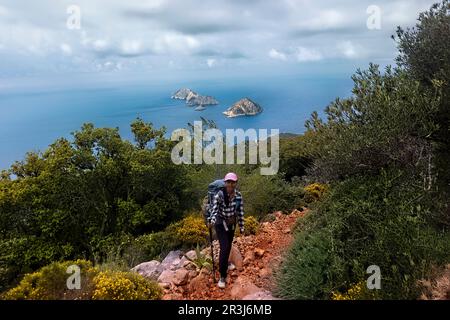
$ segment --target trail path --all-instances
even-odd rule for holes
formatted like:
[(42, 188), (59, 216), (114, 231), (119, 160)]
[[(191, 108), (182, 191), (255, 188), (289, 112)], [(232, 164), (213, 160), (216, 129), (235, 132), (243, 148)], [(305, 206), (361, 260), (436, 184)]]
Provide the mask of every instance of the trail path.
[[(195, 299), (206, 300), (211, 299), (215, 300), (222, 299), (274, 299), (271, 293), (275, 290), (274, 271), (278, 270), (283, 255), (293, 239), (292, 230), (297, 219), (306, 213), (295, 209), (291, 214), (287, 215), (280, 212), (275, 212), (275, 221), (262, 223), (257, 235), (236, 237), (233, 243), (234, 247), (229, 259), (236, 265), (236, 269), (228, 272), (227, 287), (223, 289), (218, 288), (213, 279), (211, 272), (203, 272), (182, 286), (174, 287), (167, 291), (163, 299)], [(218, 242), (214, 241), (214, 251), (217, 258), (219, 250)], [(207, 248), (203, 251), (208, 254), (211, 250)]]

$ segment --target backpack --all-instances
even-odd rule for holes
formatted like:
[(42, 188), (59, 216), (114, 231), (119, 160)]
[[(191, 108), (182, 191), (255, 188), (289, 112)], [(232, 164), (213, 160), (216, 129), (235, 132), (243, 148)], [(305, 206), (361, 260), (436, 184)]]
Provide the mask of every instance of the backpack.
[[(212, 212), (214, 198), (216, 194), (220, 191), (222, 191), (224, 196), (224, 200), (227, 205), (229, 200), (228, 198), (228, 194), (226, 191), (225, 185), (225, 181), (223, 179), (219, 179), (212, 182), (208, 185), (207, 200), (204, 211), (204, 214), (205, 222), (209, 222)], [(236, 200), (235, 212), (236, 214), (236, 212), (240, 206), (240, 200)]]

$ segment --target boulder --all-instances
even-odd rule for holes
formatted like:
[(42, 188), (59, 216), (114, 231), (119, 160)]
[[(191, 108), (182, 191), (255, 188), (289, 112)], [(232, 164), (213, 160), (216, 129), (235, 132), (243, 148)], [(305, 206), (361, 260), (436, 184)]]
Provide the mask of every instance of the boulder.
[(161, 285), (159, 286), (166, 290), (170, 289), (171, 287), (171, 283), (166, 282), (162, 282), (158, 284)]
[(171, 283), (177, 286), (183, 285), (186, 284), (188, 278), (189, 272), (189, 271), (183, 268), (179, 268), (181, 269), (173, 270), (167, 269), (162, 272), (157, 281), (160, 283)]
[(157, 280), (157, 282), (162, 283), (173, 283), (174, 275), (175, 275), (175, 271), (169, 269), (165, 269), (160, 275)]
[(174, 251), (170, 251), (167, 255), (163, 260), (160, 265), (161, 272), (165, 270), (165, 269), (169, 269), (172, 265), (176, 265), (180, 263), (180, 258), (182, 255), (182, 251), (178, 250)]
[(235, 266), (238, 271), (242, 270), (243, 264), (243, 258), (238, 248), (233, 244), (230, 252), (229, 261), (231, 263)]
[(149, 278), (155, 280), (159, 277), (162, 272), (161, 268), (160, 267), (160, 262), (156, 260), (153, 260), (148, 262), (144, 262), (138, 265), (131, 269), (131, 271), (137, 272), (139, 274), (147, 278)]
[(175, 285), (180, 286), (186, 284), (188, 279), (189, 273), (189, 271), (185, 269), (181, 268), (175, 271), (173, 281), (172, 281)]
[(192, 250), (188, 251), (185, 255), (188, 259), (193, 260), (197, 258), (197, 254), (195, 250)]
[(230, 295), (231, 299), (239, 300), (249, 295), (262, 291), (260, 288), (253, 284), (240, 278), (238, 278), (234, 284), (232, 286), (230, 291)]
[(248, 115), (255, 115), (261, 113), (263, 110), (260, 105), (256, 103), (248, 98), (244, 98), (235, 103), (224, 112), (222, 113), (224, 114), (228, 117), (234, 117)]
[(197, 277), (192, 278), (189, 284), (189, 291), (192, 292), (196, 292), (207, 291), (209, 283), (207, 274), (203, 273), (201, 273), (196, 276)]
[(266, 291), (259, 291), (247, 295), (242, 298), (242, 300), (279, 300), (272, 296), (270, 292)]

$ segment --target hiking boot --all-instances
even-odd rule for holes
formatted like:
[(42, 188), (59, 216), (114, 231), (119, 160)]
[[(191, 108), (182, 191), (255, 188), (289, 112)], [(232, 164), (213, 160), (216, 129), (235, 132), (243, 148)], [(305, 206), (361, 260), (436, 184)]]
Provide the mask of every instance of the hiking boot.
[(226, 281), (224, 277), (223, 279), (222, 276), (219, 280), (218, 285), (219, 288), (224, 289), (226, 285)]

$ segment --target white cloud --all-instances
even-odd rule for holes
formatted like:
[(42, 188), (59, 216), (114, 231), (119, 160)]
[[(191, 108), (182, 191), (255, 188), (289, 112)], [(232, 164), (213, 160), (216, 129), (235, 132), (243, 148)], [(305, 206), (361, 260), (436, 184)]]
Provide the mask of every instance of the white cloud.
[(296, 57), (299, 62), (318, 61), (323, 59), (323, 56), (319, 51), (315, 49), (311, 49), (304, 47), (298, 47), (296, 51)]
[(345, 41), (343, 42), (338, 44), (338, 49), (342, 54), (344, 57), (349, 58), (355, 58), (359, 56), (355, 47), (351, 41)]
[(137, 40), (123, 40), (120, 47), (122, 55), (129, 55), (131, 56), (141, 54), (143, 51), (143, 45), (141, 41)]
[(167, 69), (169, 60), (175, 61), (180, 69), (210, 66), (226, 66), (238, 69), (242, 66), (268, 63), (273, 59), (288, 63), (316, 61), (327, 59), (367, 59), (364, 61), (392, 60), (395, 54), (395, 45), (389, 37), (395, 30), (395, 25), (410, 26), (414, 24), (419, 12), (428, 9), (436, 0), (378, 0), (376, 4), (382, 9), (382, 29), (375, 31), (366, 29), (366, 9), (373, 0), (349, 0), (340, 2), (328, 0), (294, 0), (262, 1), (217, 0), (210, 2), (195, 0), (154, 0), (150, 1), (134, 0), (109, 0), (106, 6), (99, 0), (76, 0), (81, 9), (81, 30), (68, 30), (65, 25), (67, 1), (45, 0), (25, 2), (14, 0), (2, 0), (0, 7), (0, 44), (3, 48), (0, 70), (13, 74), (29, 65), (27, 72), (63, 68), (78, 71), (93, 70), (98, 64), (105, 68), (105, 62), (122, 63), (123, 68), (143, 69), (157, 66)]
[(216, 63), (216, 59), (207, 59), (207, 62), (206, 62), (209, 68), (210, 66), (210, 68), (213, 67)]
[(96, 51), (101, 52), (107, 50), (109, 46), (109, 41), (104, 39), (97, 39), (92, 42), (92, 48)]
[(0, 16), (6, 16), (8, 13), (8, 9), (6, 7), (2, 6), (0, 6)]
[(286, 54), (283, 53), (273, 48), (269, 51), (269, 53), (268, 54), (270, 58), (278, 60), (286, 61), (287, 59)]
[(306, 30), (323, 30), (336, 29), (347, 25), (349, 21), (347, 21), (344, 13), (340, 11), (336, 10), (329, 9), (327, 10), (318, 12), (314, 15), (310, 16), (305, 16), (296, 24), (298, 28)]
[(62, 52), (66, 55), (71, 55), (72, 53), (72, 49), (70, 45), (66, 43), (62, 43), (60, 47)]

